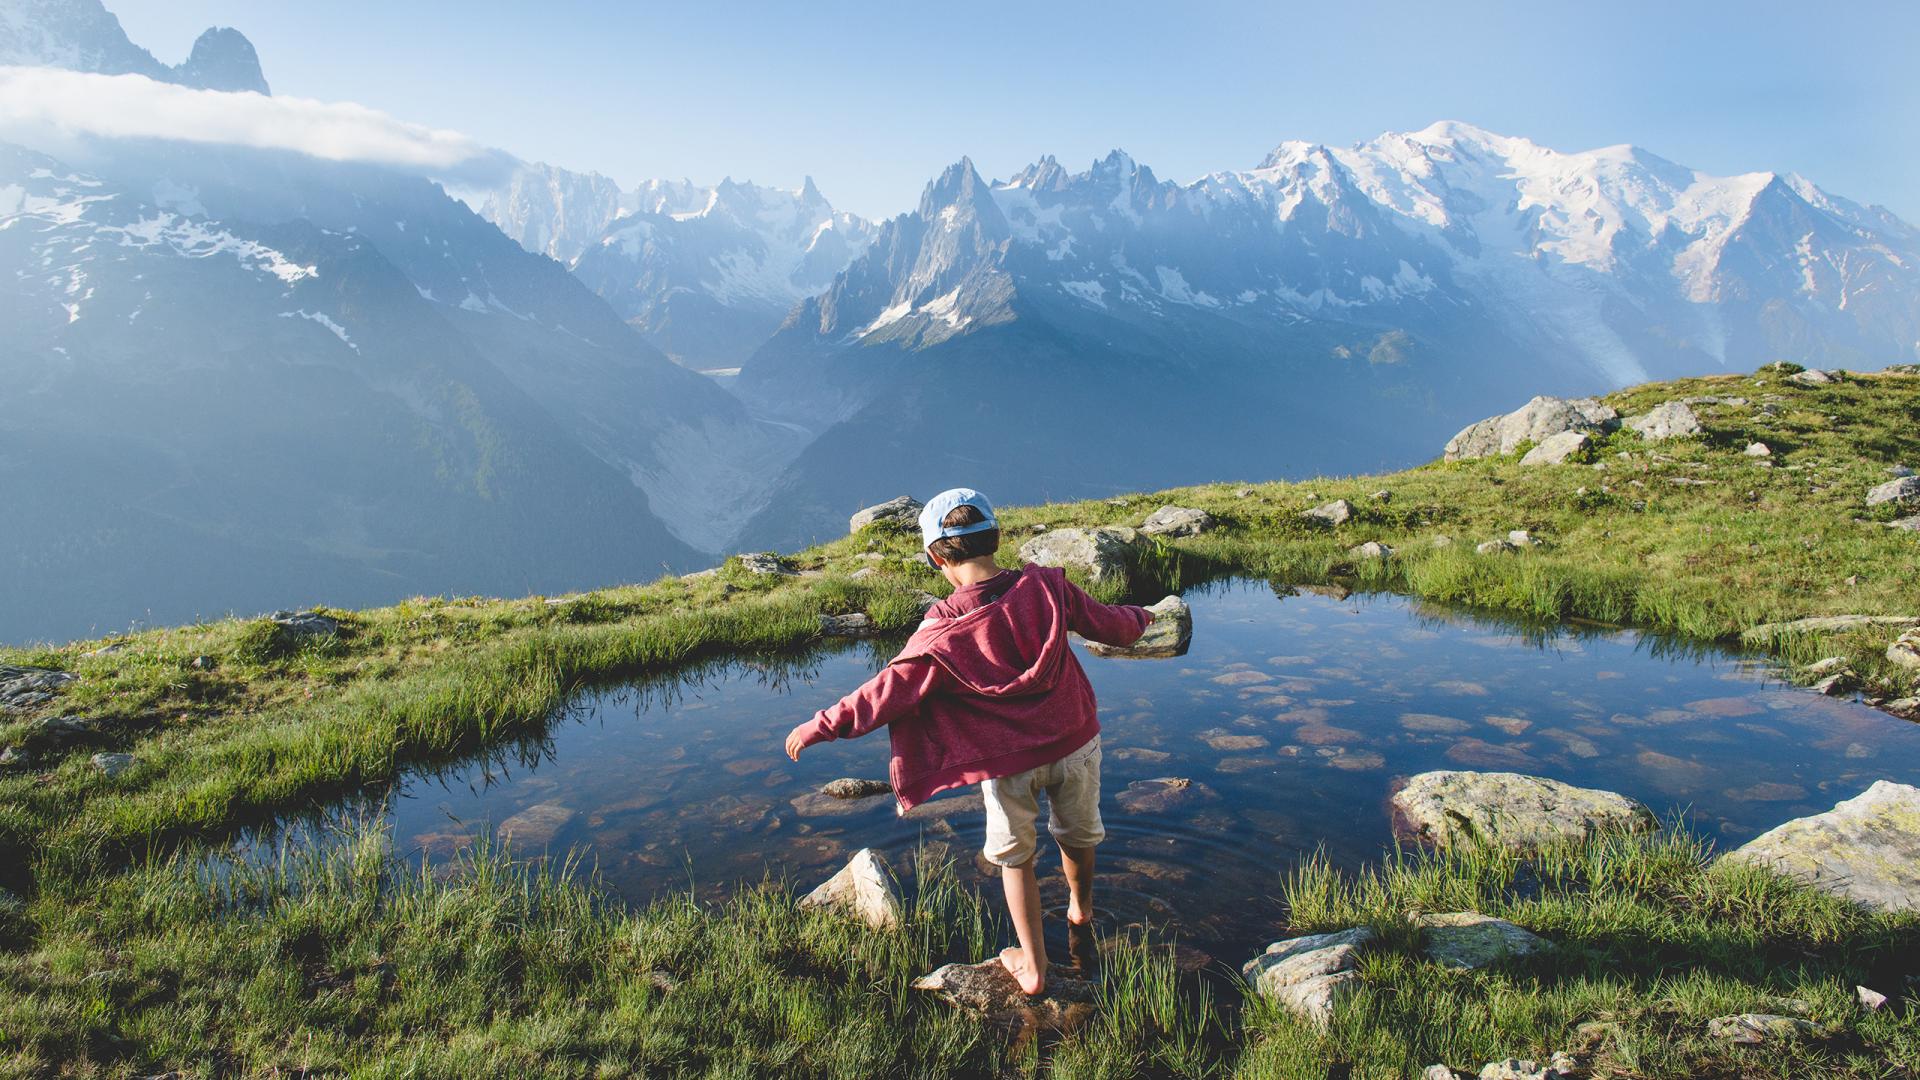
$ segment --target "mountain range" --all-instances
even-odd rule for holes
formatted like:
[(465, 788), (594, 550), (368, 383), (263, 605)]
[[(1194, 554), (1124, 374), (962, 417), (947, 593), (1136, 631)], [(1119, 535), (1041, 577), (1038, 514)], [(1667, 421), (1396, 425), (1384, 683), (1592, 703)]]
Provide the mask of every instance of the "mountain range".
[[(816, 188), (612, 179), (514, 159), (491, 180), (438, 183), (407, 170), (262, 149), (115, 137), (0, 149), (0, 379), (0, 480), (12, 524), (0, 540), (0, 640), (84, 633), (125, 623), (325, 602), (364, 605), (424, 592), (551, 592), (709, 564), (728, 551), (784, 547), (839, 534), (850, 511), (893, 495), (968, 483), (1009, 502), (1078, 498), (1206, 480), (1356, 472), (1422, 461), (1466, 422), (1515, 405), (1516, 392), (1589, 393), (1648, 378), (1751, 368), (1772, 359), (1867, 369), (1920, 356), (1920, 235), (1886, 211), (1849, 202), (1791, 174), (1707, 175), (1627, 145), (1569, 154), (1455, 122), (1341, 148), (1284, 142), (1256, 167), (1173, 183), (1118, 150), (1075, 173), (1050, 157), (996, 181), (963, 158), (929, 182), (916, 209), (877, 224), (834, 209)], [(240, 95), (269, 93), (252, 46), (234, 30), (211, 29), (177, 67), (133, 45), (99, 0), (0, 0), (0, 61), (150, 79)]]

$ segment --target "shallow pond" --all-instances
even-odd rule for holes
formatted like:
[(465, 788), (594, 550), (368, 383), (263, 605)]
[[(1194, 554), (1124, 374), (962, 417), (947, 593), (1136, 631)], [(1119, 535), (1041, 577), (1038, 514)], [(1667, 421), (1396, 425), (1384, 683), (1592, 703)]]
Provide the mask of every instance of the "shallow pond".
[[(1317, 846), (1346, 866), (1373, 859), (1392, 841), (1386, 801), (1393, 779), (1437, 767), (1521, 771), (1632, 794), (1663, 814), (1684, 810), (1692, 827), (1725, 846), (1858, 793), (1876, 779), (1920, 776), (1920, 726), (1783, 684), (1767, 663), (1605, 627), (1529, 629), (1395, 596), (1278, 595), (1263, 581), (1236, 581), (1188, 593), (1196, 626), (1190, 655), (1162, 661), (1102, 660), (1081, 654), (1102, 702), (1108, 842), (1101, 848), (1097, 903), (1119, 922), (1174, 923), (1184, 940), (1231, 957), (1270, 938), (1283, 913), (1275, 897), (1281, 873)], [(402, 851), (446, 860), (482, 832), (511, 832), (522, 852), (579, 847), (613, 888), (634, 902), (674, 889), (712, 895), (771, 872), (810, 887), (858, 847), (874, 846), (903, 869), (916, 842), (948, 843), (967, 878), (983, 877), (973, 858), (984, 829), (976, 788), (947, 793), (900, 819), (889, 796), (847, 804), (813, 794), (833, 777), (886, 777), (886, 735), (814, 747), (795, 765), (780, 750), (787, 729), (862, 681), (889, 656), (892, 643), (847, 646), (782, 663), (727, 662), (670, 680), (582, 695), (542, 741), (402, 782), (383, 805)], [(1169, 776), (1193, 781), (1177, 794), (1131, 783)], [(1049, 903), (1064, 902), (1058, 877), (1046, 885)]]

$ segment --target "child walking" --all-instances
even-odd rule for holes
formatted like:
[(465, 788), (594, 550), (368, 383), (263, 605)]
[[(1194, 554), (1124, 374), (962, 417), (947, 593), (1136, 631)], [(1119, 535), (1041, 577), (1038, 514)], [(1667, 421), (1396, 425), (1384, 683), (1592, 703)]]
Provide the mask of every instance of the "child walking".
[(1049, 830), (1059, 846), (1070, 895), (1067, 916), (1071, 929), (1085, 933), (1093, 914), (1094, 851), (1106, 835), (1099, 811), (1101, 751), (1094, 693), (1068, 642), (1069, 632), (1116, 647), (1132, 644), (1154, 618), (1141, 606), (1101, 604), (1071, 582), (1060, 569), (1033, 565), (1004, 571), (994, 561), (1001, 534), (990, 502), (977, 491), (958, 487), (935, 496), (920, 513), (919, 524), (927, 553), (955, 591), (934, 607), (898, 655), (869, 681), (788, 734), (785, 749), (791, 758), (818, 742), (860, 736), (886, 724), (891, 742), (890, 776), (901, 813), (943, 790), (979, 783), (986, 809), (985, 858), (998, 865), (1019, 944), (1002, 952), (1000, 959), (1028, 995), (1045, 990), (1047, 969), (1036, 866), (1038, 794), (1046, 792)]

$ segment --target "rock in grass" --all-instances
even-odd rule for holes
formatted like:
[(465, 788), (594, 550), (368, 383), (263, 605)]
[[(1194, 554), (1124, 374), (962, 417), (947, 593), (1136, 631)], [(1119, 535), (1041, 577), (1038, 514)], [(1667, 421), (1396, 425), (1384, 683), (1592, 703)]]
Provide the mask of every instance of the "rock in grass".
[(496, 828), (496, 836), (501, 841), (526, 850), (545, 849), (552, 846), (560, 833), (576, 816), (575, 811), (553, 803), (540, 803), (526, 808), (504, 820)]
[(1765, 866), (1877, 911), (1920, 911), (1920, 788), (1880, 779), (1858, 797), (1840, 802), (1830, 811), (1788, 821), (1723, 857), (1728, 861)]
[(1890, 999), (1886, 995), (1862, 985), (1856, 985), (1856, 999), (1863, 1009), (1871, 1012), (1883, 1009), (1888, 1003)]
[(1204, 510), (1168, 505), (1157, 510), (1147, 518), (1139, 530), (1147, 535), (1173, 537), (1194, 536), (1217, 527), (1217, 520)]
[(1806, 618), (1782, 623), (1761, 624), (1743, 632), (1742, 639), (1751, 643), (1765, 643), (1795, 634), (1836, 633), (1882, 626), (1903, 628), (1920, 627), (1920, 615), (1838, 615)]
[(1591, 442), (1590, 436), (1584, 431), (1563, 431), (1548, 438), (1527, 452), (1521, 459), (1520, 464), (1524, 466), (1554, 465), (1563, 464), (1583, 453)]
[(1887, 523), (1888, 527), (1900, 530), (1920, 532), (1920, 514), (1916, 514)]
[(1503, 538), (1497, 538), (1476, 545), (1475, 550), (1477, 554), (1497, 554), (1513, 552), (1518, 550), (1518, 546)]
[(1569, 1055), (1557, 1051), (1545, 1066), (1532, 1060), (1512, 1058), (1485, 1064), (1477, 1075), (1477, 1080), (1567, 1080), (1576, 1075), (1579, 1066)]
[(54, 716), (43, 718), (30, 725), (27, 734), (28, 743), (44, 749), (49, 748), (57, 749), (69, 747), (90, 739), (96, 735), (100, 725), (92, 719), (74, 716)]
[(854, 778), (841, 778), (829, 782), (820, 789), (821, 793), (835, 799), (848, 800), (863, 799), (892, 793), (893, 789), (892, 785), (885, 781)]
[(109, 779), (118, 777), (131, 768), (136, 760), (132, 755), (124, 753), (96, 753), (90, 759), (90, 765)]
[(864, 508), (850, 516), (848, 526), (849, 532), (853, 533), (871, 525), (906, 526), (917, 524), (917, 518), (924, 505), (910, 496), (902, 495), (878, 504)]
[(1911, 504), (1920, 504), (1920, 476), (1904, 476), (1870, 488), (1866, 498), (1866, 505), (1871, 506), (1891, 503), (1897, 506), (1905, 506)]
[(1344, 499), (1336, 499), (1300, 513), (1300, 518), (1307, 520), (1321, 522), (1331, 525), (1340, 525), (1352, 519), (1356, 511), (1352, 503)]
[(758, 553), (743, 553), (738, 556), (741, 566), (750, 573), (758, 575), (797, 576), (797, 572), (786, 566), (778, 554), (773, 552), (760, 552)]
[(1456, 970), (1471, 970), (1549, 950), (1553, 947), (1552, 943), (1509, 921), (1470, 911), (1416, 916), (1412, 920), (1424, 933), (1424, 955), (1442, 966)]
[(1664, 441), (1669, 439), (1690, 437), (1702, 434), (1704, 429), (1693, 410), (1677, 400), (1661, 404), (1642, 414), (1627, 418), (1623, 423), (1646, 441)]
[(7, 746), (0, 749), (0, 768), (8, 768), (27, 765), (29, 760), (27, 753), (21, 748), (14, 746)]
[(1912, 670), (1920, 670), (1920, 629), (1906, 631), (1890, 644), (1886, 652), (1888, 661), (1898, 666)]
[(1444, 848), (1481, 842), (1514, 850), (1528, 850), (1563, 841), (1577, 841), (1609, 829), (1646, 830), (1656, 826), (1654, 814), (1638, 801), (1610, 791), (1582, 788), (1549, 779), (1513, 773), (1440, 770), (1416, 775), (1391, 800), (1396, 826), (1418, 840)]
[(292, 612), (283, 610), (274, 612), (267, 617), (275, 624), (298, 637), (320, 637), (336, 635), (340, 627), (337, 620), (314, 611)]
[(1348, 549), (1347, 554), (1352, 558), (1379, 560), (1383, 561), (1389, 559), (1393, 554), (1393, 548), (1377, 541), (1369, 541)]
[(1131, 646), (1120, 647), (1089, 641), (1085, 647), (1095, 655), (1110, 658), (1169, 658), (1185, 655), (1190, 647), (1193, 626), (1191, 608), (1177, 595), (1170, 595), (1146, 609), (1154, 614), (1154, 620)]
[(874, 929), (889, 929), (899, 924), (901, 917), (900, 904), (887, 868), (872, 848), (863, 848), (854, 854), (845, 867), (800, 900), (800, 907), (839, 910), (856, 917)]
[(996, 957), (977, 964), (947, 964), (911, 983), (913, 989), (934, 993), (953, 1007), (977, 1014), (992, 1023), (1021, 1032), (1043, 1031), (1070, 1032), (1079, 1028), (1092, 1016), (1095, 993), (1091, 983), (1069, 976), (1057, 967), (1050, 968), (1045, 993), (1030, 999)]
[(1710, 1037), (1724, 1039), (1737, 1044), (1754, 1045), (1789, 1042), (1821, 1035), (1821, 1027), (1805, 1019), (1760, 1013), (1749, 1013), (1718, 1017), (1709, 1021), (1707, 1030)]
[(1257, 992), (1297, 1015), (1323, 1028), (1329, 1024), (1339, 1003), (1356, 989), (1361, 977), (1355, 967), (1359, 950), (1374, 939), (1374, 932), (1365, 926), (1334, 933), (1302, 936), (1275, 942), (1243, 966), (1242, 972)]
[(1786, 381), (1804, 386), (1821, 386), (1833, 384), (1836, 380), (1832, 372), (1820, 369), (1809, 368), (1788, 376)]
[(68, 672), (42, 668), (10, 665), (0, 665), (0, 709), (28, 709), (46, 702), (67, 685), (77, 680), (78, 676)]
[(1131, 528), (1098, 527), (1089, 529), (1070, 528), (1051, 530), (1035, 537), (1021, 546), (1020, 555), (1025, 561), (1039, 565), (1083, 569), (1093, 581), (1123, 580), (1140, 543), (1140, 534)]
[(1756, 441), (1748, 444), (1742, 453), (1746, 456), (1760, 458), (1772, 457), (1772, 449), (1765, 442)]
[(1480, 458), (1513, 452), (1522, 442), (1543, 443), (1551, 437), (1567, 431), (1608, 431), (1618, 424), (1618, 412), (1594, 399), (1566, 399), (1537, 395), (1525, 405), (1510, 413), (1480, 421), (1464, 429), (1447, 442), (1443, 454), (1444, 460), (1451, 461)]
[(848, 614), (819, 616), (820, 632), (827, 636), (844, 636), (851, 637), (868, 636), (876, 632), (873, 622), (865, 613), (856, 612)]

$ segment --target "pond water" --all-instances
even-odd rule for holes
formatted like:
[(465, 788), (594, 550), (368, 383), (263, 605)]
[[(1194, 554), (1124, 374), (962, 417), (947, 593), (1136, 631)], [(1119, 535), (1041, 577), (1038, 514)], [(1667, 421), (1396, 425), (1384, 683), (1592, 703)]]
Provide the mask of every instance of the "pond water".
[[(1083, 659), (1101, 700), (1107, 842), (1100, 850), (1097, 903), (1113, 921), (1172, 924), (1183, 940), (1231, 959), (1271, 937), (1285, 916), (1276, 896), (1281, 873), (1317, 847), (1345, 866), (1376, 859), (1392, 841), (1387, 802), (1393, 779), (1438, 767), (1521, 771), (1624, 792), (1730, 847), (1791, 817), (1824, 810), (1880, 779), (1920, 776), (1920, 726), (1784, 684), (1767, 663), (1602, 626), (1527, 628), (1395, 596), (1279, 595), (1263, 581), (1236, 581), (1188, 592), (1196, 626), (1191, 654), (1167, 661)], [(413, 857), (447, 860), (482, 833), (510, 832), (523, 852), (578, 847), (613, 889), (635, 903), (669, 890), (713, 895), (773, 872), (808, 888), (860, 847), (876, 847), (903, 871), (917, 842), (947, 843), (967, 879), (985, 881), (974, 857), (984, 833), (977, 788), (950, 792), (898, 818), (891, 797), (844, 803), (814, 793), (833, 777), (886, 777), (886, 734), (814, 747), (795, 765), (780, 750), (787, 730), (876, 671), (895, 642), (846, 645), (788, 662), (727, 661), (672, 679), (582, 695), (544, 738), (434, 773), (409, 775), (382, 803), (399, 847)], [(1193, 781), (1176, 795), (1128, 785), (1164, 776)], [(1047, 902), (1064, 903), (1056, 856), (1048, 857)]]

